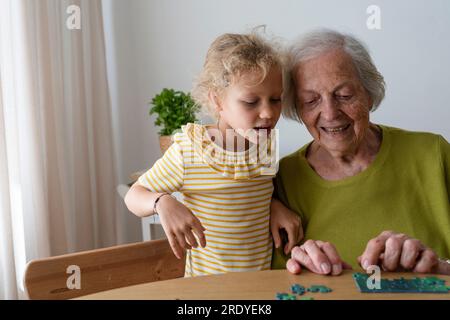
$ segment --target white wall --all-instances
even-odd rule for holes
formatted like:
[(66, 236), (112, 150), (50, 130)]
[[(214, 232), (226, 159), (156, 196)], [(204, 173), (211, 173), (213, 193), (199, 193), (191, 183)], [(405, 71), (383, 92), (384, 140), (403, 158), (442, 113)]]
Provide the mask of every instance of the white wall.
[[(115, 139), (121, 180), (125, 182), (129, 173), (150, 166), (159, 156), (157, 129), (153, 125), (153, 119), (148, 116), (148, 101), (165, 86), (188, 91), (196, 74), (200, 71), (207, 48), (214, 38), (225, 32), (244, 32), (257, 25), (266, 24), (268, 32), (290, 41), (300, 34), (316, 27), (326, 27), (352, 33), (362, 39), (368, 46), (375, 62), (387, 81), (387, 95), (381, 107), (371, 115), (374, 122), (415, 130), (429, 131), (441, 134), (450, 140), (450, 56), (450, 0), (409, 0), (389, 1), (343, 0), (339, 1), (327, 0), (315, 1), (285, 0), (103, 0), (104, 7), (109, 76), (114, 112)], [(280, 151), (282, 156), (292, 152), (311, 139), (304, 127), (294, 122), (281, 119), (279, 123), (281, 142)], [(374, 4), (381, 8), (381, 30), (370, 30), (366, 27), (367, 7)], [(130, 237), (138, 237), (140, 233), (137, 219), (127, 217), (126, 223), (130, 225)]]

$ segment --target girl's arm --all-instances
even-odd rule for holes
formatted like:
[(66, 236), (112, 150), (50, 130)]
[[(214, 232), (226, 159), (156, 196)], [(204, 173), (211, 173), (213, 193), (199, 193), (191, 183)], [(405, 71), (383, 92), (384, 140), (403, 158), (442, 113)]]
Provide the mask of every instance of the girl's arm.
[[(197, 247), (199, 242), (202, 247), (206, 247), (206, 241), (204, 233), (205, 229), (198, 218), (194, 216), (192, 212), (185, 206), (173, 197), (168, 195), (163, 195), (156, 204), (156, 210), (160, 218), (161, 224), (165, 232), (171, 247), (176, 257), (180, 259), (183, 257), (185, 249), (190, 249), (193, 247)], [(152, 192), (135, 182), (126, 195), (124, 200), (129, 210), (139, 217), (145, 217), (154, 214), (155, 200), (164, 193)]]
[[(146, 217), (154, 214), (155, 212), (153, 210), (155, 200), (163, 193), (152, 192), (148, 190), (144, 187), (140, 185), (137, 182), (132, 185), (130, 189), (125, 196), (124, 201), (128, 209), (134, 214), (139, 217)], [(159, 200), (162, 201), (162, 199)]]
[(288, 254), (292, 249), (295, 246), (302, 240), (304, 235), (302, 226), (300, 216), (293, 211), (288, 208), (279, 200), (275, 198), (272, 198), (271, 205), (270, 222), (271, 230), (275, 245), (276, 248), (279, 248), (283, 243), (282, 238), (281, 240), (280, 230), (284, 230), (286, 233), (288, 238), (284, 248), (284, 253)]
[(133, 185), (126, 195), (124, 200), (129, 210), (139, 217), (145, 217), (154, 214), (156, 210), (171, 247), (177, 258), (181, 259), (185, 250), (199, 245), (206, 247), (206, 242), (204, 232), (205, 230), (200, 221), (188, 208), (173, 197), (168, 195), (178, 190), (182, 189), (184, 181), (184, 161), (182, 149), (180, 143), (175, 136), (174, 142), (161, 158), (145, 173)]

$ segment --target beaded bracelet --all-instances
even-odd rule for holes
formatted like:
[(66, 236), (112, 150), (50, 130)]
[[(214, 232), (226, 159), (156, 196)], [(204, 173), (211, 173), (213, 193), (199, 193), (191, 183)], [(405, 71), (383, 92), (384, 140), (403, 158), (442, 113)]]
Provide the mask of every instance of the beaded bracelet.
[(166, 195), (171, 196), (169, 193), (163, 193), (161, 194), (155, 199), (153, 209), (154, 214), (159, 215), (159, 214), (156, 209), (156, 206), (159, 201), (162, 197)]

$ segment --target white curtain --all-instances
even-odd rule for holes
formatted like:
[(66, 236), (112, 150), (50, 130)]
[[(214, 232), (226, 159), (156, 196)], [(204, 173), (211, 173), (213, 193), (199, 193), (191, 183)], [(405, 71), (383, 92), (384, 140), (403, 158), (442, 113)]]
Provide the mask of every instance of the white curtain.
[[(107, 81), (101, 5), (101, 0), (0, 0), (0, 299), (13, 299), (22, 297), (23, 272), (27, 262), (33, 259), (117, 244), (118, 227), (116, 223), (119, 212), (115, 190), (116, 182), (111, 123), (111, 112)], [(80, 8), (81, 29), (68, 29), (67, 20), (76, 21), (76, 13), (66, 11), (72, 4)]]

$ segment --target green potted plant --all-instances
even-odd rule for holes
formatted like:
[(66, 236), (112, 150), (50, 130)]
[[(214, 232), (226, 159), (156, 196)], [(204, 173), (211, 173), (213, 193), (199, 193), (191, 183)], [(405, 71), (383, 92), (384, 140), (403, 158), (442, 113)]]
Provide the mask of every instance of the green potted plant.
[(149, 115), (158, 114), (154, 124), (163, 128), (159, 131), (160, 139), (160, 147), (163, 154), (170, 146), (172, 142), (171, 135), (183, 125), (188, 123), (197, 121), (196, 114), (200, 107), (193, 101), (189, 93), (182, 92), (171, 89), (164, 88), (161, 92), (154, 96), (150, 103), (152, 106), (149, 111)]

